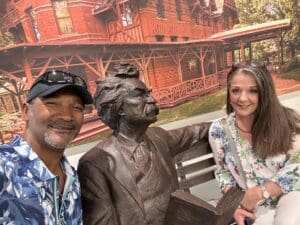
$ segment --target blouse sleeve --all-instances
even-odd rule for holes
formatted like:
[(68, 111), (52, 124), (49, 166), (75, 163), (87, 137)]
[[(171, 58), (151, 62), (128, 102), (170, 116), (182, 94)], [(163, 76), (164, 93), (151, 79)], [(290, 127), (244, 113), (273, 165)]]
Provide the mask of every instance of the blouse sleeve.
[(216, 179), (222, 191), (224, 188), (236, 186), (236, 182), (228, 168), (225, 158), (224, 143), (225, 134), (220, 124), (220, 121), (216, 121), (212, 123), (212, 124), (209, 131), (209, 142), (212, 149), (215, 161), (217, 166), (215, 170), (215, 175)]
[(300, 191), (300, 135), (296, 135), (295, 138), (292, 150), (288, 151), (288, 158), (284, 164), (271, 180), (279, 185), (284, 193), (286, 193), (297, 190)]

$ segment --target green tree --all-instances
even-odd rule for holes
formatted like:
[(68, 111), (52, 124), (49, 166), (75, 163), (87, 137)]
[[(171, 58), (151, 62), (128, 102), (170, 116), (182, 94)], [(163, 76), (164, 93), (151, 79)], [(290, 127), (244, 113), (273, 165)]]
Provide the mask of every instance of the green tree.
[(286, 33), (285, 37), (284, 38), (284, 43), (288, 48), (292, 58), (296, 57), (296, 51), (300, 49), (300, 12), (298, 4), (297, 6), (297, 1), (293, 0), (280, 0), (282, 1), (278, 1), (277, 5), (279, 9), (281, 9), (284, 14), (285, 14), (285, 18), (290, 18), (291, 20), (292, 25), (292, 29)]
[[(238, 9), (240, 23), (235, 27), (242, 27), (260, 23), (282, 19), (287, 18), (291, 19), (292, 29), (290, 30), (284, 35), (283, 40), (284, 45), (290, 54), (292, 58), (296, 56), (296, 52), (300, 47), (300, 14), (298, 9), (296, 0), (275, 0), (271, 1), (267, 0), (236, 0), (236, 4)], [(264, 42), (254, 44), (254, 50), (256, 59), (257, 58), (263, 57), (263, 52), (266, 52), (274, 43), (271, 41), (262, 41)]]

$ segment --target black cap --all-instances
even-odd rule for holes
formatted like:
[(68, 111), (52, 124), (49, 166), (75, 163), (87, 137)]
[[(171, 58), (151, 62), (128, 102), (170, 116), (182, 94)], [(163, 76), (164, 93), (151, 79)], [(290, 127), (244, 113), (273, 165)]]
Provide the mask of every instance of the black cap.
[[(61, 71), (50, 71), (52, 72), (47, 72), (41, 75), (31, 87), (28, 94), (27, 99), (28, 103), (37, 97), (45, 97), (54, 93), (64, 88), (70, 88), (76, 90), (81, 98), (84, 104), (91, 104), (93, 103), (93, 99), (87, 88), (85, 81), (83, 79), (76, 75), (71, 74)], [(59, 74), (60, 76), (64, 78), (64, 80), (62, 81), (48, 81), (46, 77), (50, 73)], [(79, 82), (74, 82), (75, 79), (67, 79), (71, 77), (75, 77), (81, 81)]]

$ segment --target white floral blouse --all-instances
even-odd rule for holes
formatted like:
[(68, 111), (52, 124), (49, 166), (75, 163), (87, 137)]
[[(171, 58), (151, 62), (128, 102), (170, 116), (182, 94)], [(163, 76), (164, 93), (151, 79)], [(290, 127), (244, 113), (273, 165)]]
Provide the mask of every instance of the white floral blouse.
[[(284, 193), (296, 190), (300, 190), (300, 135), (295, 135), (293, 147), (287, 154), (282, 154), (264, 159), (260, 158), (253, 154), (252, 147), (248, 141), (241, 136), (239, 132), (235, 127), (235, 116), (233, 112), (226, 119), (230, 131), (236, 146), (245, 176), (244, 179), (237, 167), (226, 135), (221, 124), (221, 118), (213, 122), (210, 128), (209, 135), (209, 141), (212, 148), (217, 167), (215, 171), (215, 175), (220, 187), (223, 190), (227, 186), (236, 186), (237, 184), (242, 187), (250, 188), (264, 183), (268, 181), (272, 181), (278, 184)], [(271, 200), (268, 204), (272, 204)]]

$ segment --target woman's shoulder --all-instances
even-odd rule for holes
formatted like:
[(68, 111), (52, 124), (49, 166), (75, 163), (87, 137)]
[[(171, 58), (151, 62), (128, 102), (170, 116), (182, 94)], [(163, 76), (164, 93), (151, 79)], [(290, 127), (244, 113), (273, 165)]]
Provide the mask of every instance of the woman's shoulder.
[(229, 125), (231, 124), (234, 119), (234, 114), (230, 114), (225, 116), (224, 116), (216, 119), (212, 121), (211, 129), (218, 129), (224, 125), (221, 124), (225, 123)]
[(225, 117), (220, 117), (222, 118), (215, 119), (212, 123), (209, 130), (209, 135), (210, 137), (219, 138), (221, 137), (223, 132), (224, 132), (223, 130), (222, 121), (225, 121), (226, 123), (227, 118)]

